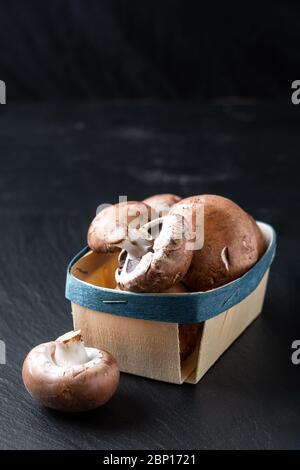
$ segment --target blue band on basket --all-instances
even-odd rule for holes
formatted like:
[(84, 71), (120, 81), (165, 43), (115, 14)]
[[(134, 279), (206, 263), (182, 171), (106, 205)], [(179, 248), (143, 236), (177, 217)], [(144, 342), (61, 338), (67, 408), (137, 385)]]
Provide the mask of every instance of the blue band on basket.
[(246, 273), (238, 279), (222, 287), (205, 292), (178, 294), (146, 294), (116, 291), (116, 290), (98, 287), (78, 279), (71, 274), (71, 268), (79, 259), (89, 251), (89, 247), (85, 247), (81, 252), (76, 255), (68, 266), (66, 286), (66, 298), (74, 303), (92, 310), (139, 319), (181, 323), (193, 323), (205, 321), (227, 310), (242, 300), (255, 290), (273, 261), (276, 249), (276, 235), (274, 229), (266, 224), (261, 224), (267, 227), (272, 236), (268, 248), (262, 258)]

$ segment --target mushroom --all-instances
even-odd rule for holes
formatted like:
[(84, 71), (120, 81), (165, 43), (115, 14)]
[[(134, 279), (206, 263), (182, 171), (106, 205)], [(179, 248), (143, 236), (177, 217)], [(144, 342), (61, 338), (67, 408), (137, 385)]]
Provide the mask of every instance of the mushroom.
[(135, 238), (137, 230), (143, 225), (148, 222), (153, 218), (156, 218), (156, 213), (152, 208), (143, 202), (129, 201), (109, 206), (100, 211), (93, 220), (88, 230), (87, 240), (89, 246), (93, 251), (102, 253), (115, 252), (120, 251), (123, 247), (124, 240), (130, 240)]
[(247, 213), (231, 200), (217, 195), (200, 195), (183, 199), (171, 209), (170, 213), (182, 213), (182, 207), (192, 207), (193, 215), (193, 226), (196, 218), (195, 213), (200, 206), (204, 207), (204, 243), (202, 248), (195, 251), (190, 267), (184, 278), (185, 285), (192, 291), (205, 291), (219, 287), (240, 277), (256, 263), (265, 251), (266, 245), (262, 234), (254, 219)]
[[(182, 279), (188, 270), (192, 257), (192, 251), (186, 249), (186, 241), (188, 234), (188, 228), (182, 215), (178, 214), (173, 214), (158, 218), (141, 227), (139, 241), (134, 247), (128, 246), (119, 254), (119, 267), (116, 272), (116, 281), (121, 290), (152, 293), (159, 292), (164, 292)], [(154, 236), (152, 232), (156, 232)]]
[(174, 194), (171, 194), (168, 193), (164, 194), (159, 194), (151, 196), (147, 198), (142, 201), (151, 207), (156, 211), (159, 216), (163, 216), (167, 214), (173, 206), (174, 204), (178, 203), (181, 199), (180, 197)]
[(59, 410), (71, 412), (88, 410), (93, 409), (107, 402), (115, 392), (118, 386), (120, 373), (116, 361), (110, 353), (93, 348), (85, 347), (80, 330), (68, 332), (54, 341), (39, 345), (30, 351), (24, 362), (22, 372), (24, 385), (32, 397), (47, 407)]

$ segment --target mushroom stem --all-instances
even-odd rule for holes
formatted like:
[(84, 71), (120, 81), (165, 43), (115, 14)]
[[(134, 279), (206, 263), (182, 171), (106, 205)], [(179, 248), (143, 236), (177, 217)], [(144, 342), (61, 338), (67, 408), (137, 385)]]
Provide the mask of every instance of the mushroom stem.
[(153, 229), (153, 228), (159, 231), (159, 225), (163, 223), (163, 217), (159, 217), (147, 223), (138, 229), (133, 229), (129, 232), (129, 236), (121, 243), (120, 247), (128, 252), (130, 259), (136, 258), (140, 258), (146, 254), (153, 245), (155, 240), (159, 233), (149, 231)]
[(132, 259), (135, 258), (140, 258), (145, 254), (148, 252), (149, 248), (151, 248), (153, 244), (153, 240), (148, 240), (141, 238), (138, 239), (132, 242), (130, 239), (125, 239), (122, 243), (122, 249), (126, 250), (126, 251)]
[(68, 366), (80, 365), (90, 361), (83, 343), (80, 329), (76, 331), (72, 331), (64, 335), (59, 337), (55, 342), (56, 349), (55, 347), (54, 359), (55, 363), (59, 366)]

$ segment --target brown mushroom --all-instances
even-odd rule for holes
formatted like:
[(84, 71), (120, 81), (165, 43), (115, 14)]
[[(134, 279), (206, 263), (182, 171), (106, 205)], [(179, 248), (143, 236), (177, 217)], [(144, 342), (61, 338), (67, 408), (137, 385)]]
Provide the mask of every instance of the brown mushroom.
[(204, 243), (202, 248), (195, 251), (190, 267), (184, 279), (185, 285), (192, 291), (206, 291), (221, 286), (234, 280), (241, 276), (257, 262), (265, 250), (266, 246), (263, 236), (258, 226), (252, 217), (231, 200), (220, 196), (212, 195), (200, 195), (184, 199), (173, 207), (170, 213), (182, 213), (182, 207), (191, 207), (193, 212), (193, 222), (195, 218), (195, 213), (201, 205), (204, 209)]
[[(122, 251), (119, 256), (119, 268), (116, 272), (116, 281), (121, 290), (150, 293), (153, 292), (164, 292), (182, 279), (188, 270), (192, 256), (192, 252), (186, 249), (187, 226), (184, 222), (183, 216), (179, 214), (172, 214), (155, 220), (143, 226), (140, 232), (140, 241), (139, 246), (134, 246), (135, 250), (130, 246)], [(159, 233), (153, 236), (153, 232), (158, 231)]]
[(142, 201), (151, 207), (156, 211), (159, 216), (163, 216), (167, 214), (174, 205), (174, 204), (178, 203), (181, 199), (180, 197), (174, 194), (171, 194), (168, 193), (164, 194), (159, 194), (151, 196), (147, 198)]
[(59, 410), (71, 412), (88, 410), (93, 409), (107, 402), (115, 392), (118, 386), (120, 373), (117, 363), (110, 353), (93, 348), (85, 347), (82, 339), (80, 330), (67, 333), (56, 340), (39, 345), (30, 351), (24, 362), (22, 372), (23, 380), (26, 388), (32, 397), (47, 407)]
[(94, 251), (104, 253), (120, 251), (123, 247), (124, 240), (129, 239), (135, 235), (135, 231), (153, 218), (156, 218), (156, 213), (152, 208), (143, 202), (131, 201), (108, 206), (96, 215), (89, 227), (88, 232), (87, 239), (89, 247)]

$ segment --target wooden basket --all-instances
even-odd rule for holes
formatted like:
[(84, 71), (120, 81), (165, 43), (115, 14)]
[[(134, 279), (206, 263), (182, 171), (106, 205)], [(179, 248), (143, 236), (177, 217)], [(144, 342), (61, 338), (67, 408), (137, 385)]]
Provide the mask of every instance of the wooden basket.
[[(268, 224), (258, 223), (268, 243), (268, 248), (259, 262), (241, 278), (222, 287), (207, 292), (174, 294), (142, 294), (115, 291), (114, 271), (117, 265), (117, 257), (113, 255), (102, 255), (94, 253), (85, 248), (70, 263), (67, 274), (66, 297), (71, 300), (74, 328), (81, 329), (87, 345), (110, 351), (118, 361), (121, 371), (168, 382), (179, 384), (186, 382), (196, 384), (206, 372), (221, 355), (260, 313), (262, 309), (270, 266), (275, 254), (276, 238), (274, 230)], [(196, 349), (185, 361), (180, 361), (179, 323), (201, 323)]]

